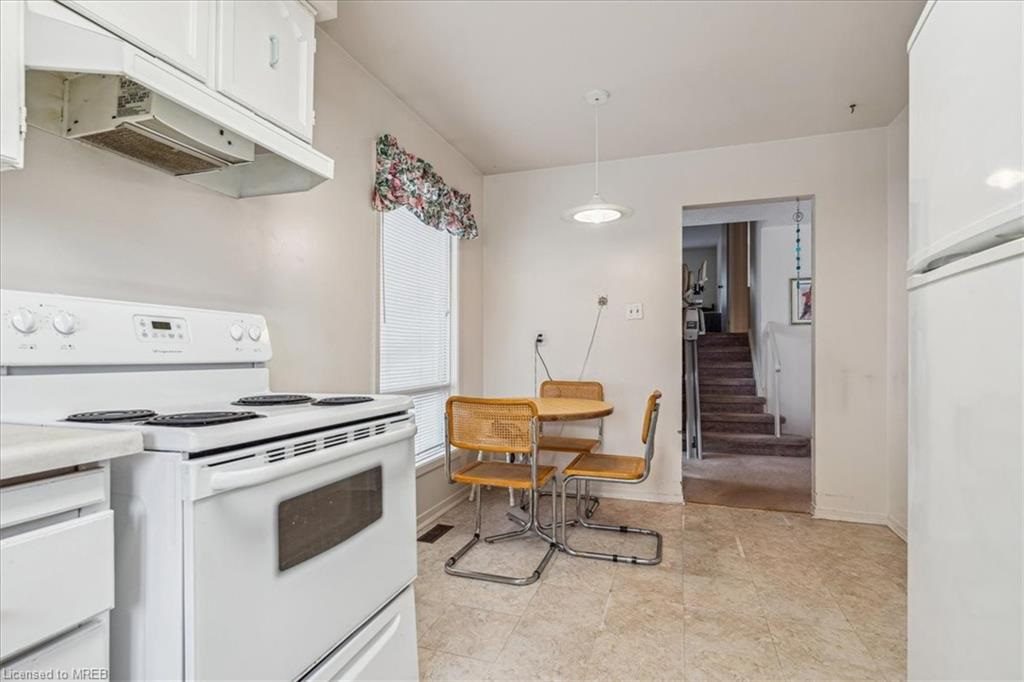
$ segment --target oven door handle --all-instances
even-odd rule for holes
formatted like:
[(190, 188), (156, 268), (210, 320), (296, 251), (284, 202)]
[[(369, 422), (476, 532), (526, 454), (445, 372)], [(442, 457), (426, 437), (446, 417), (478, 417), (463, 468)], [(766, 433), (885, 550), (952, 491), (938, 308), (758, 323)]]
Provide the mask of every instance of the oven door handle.
[(209, 488), (215, 492), (220, 492), (258, 485), (304, 471), (372, 449), (388, 445), (414, 436), (416, 432), (415, 423), (409, 423), (395, 430), (348, 444), (335, 446), (313, 453), (283, 460), (255, 468), (231, 471), (215, 472), (209, 477)]

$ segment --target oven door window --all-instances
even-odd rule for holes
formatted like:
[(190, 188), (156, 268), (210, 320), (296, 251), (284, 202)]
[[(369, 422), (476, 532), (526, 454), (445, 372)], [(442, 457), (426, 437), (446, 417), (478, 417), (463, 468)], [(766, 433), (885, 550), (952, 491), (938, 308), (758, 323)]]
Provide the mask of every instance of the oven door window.
[(382, 468), (378, 466), (283, 501), (278, 504), (278, 566), (280, 571), (284, 571), (327, 551), (340, 544), (381, 518), (383, 508), (382, 485)]

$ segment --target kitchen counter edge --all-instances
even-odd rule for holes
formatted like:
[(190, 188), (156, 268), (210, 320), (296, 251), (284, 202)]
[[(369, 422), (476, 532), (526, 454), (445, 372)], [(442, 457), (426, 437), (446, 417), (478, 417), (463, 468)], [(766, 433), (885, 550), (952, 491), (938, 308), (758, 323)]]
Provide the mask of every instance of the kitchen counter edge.
[(68, 427), (40, 426), (5, 423), (0, 423), (0, 480), (30, 475), (48, 471), (113, 459), (138, 453), (143, 450), (143, 439), (140, 433), (128, 431), (106, 431)]

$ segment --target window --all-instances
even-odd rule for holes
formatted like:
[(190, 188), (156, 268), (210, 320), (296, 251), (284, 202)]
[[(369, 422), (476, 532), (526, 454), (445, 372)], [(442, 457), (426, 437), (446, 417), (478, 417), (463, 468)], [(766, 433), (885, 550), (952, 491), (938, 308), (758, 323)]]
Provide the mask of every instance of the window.
[(416, 461), (420, 464), (441, 455), (444, 448), (444, 407), (451, 390), (452, 378), (451, 287), (453, 264), (453, 238), (447, 233), (425, 225), (409, 209), (401, 208), (382, 213), (381, 230), (381, 277), (379, 355), (379, 387), (381, 392), (410, 395), (414, 401), (418, 431), (415, 439)]

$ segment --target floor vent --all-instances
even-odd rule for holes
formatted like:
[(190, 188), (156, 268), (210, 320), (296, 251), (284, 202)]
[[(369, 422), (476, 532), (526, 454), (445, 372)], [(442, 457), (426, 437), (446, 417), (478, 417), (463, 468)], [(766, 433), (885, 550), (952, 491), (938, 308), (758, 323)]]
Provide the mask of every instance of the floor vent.
[(440, 524), (436, 524), (419, 537), (416, 539), (420, 542), (431, 544), (437, 541), (441, 537), (454, 528), (452, 525)]

